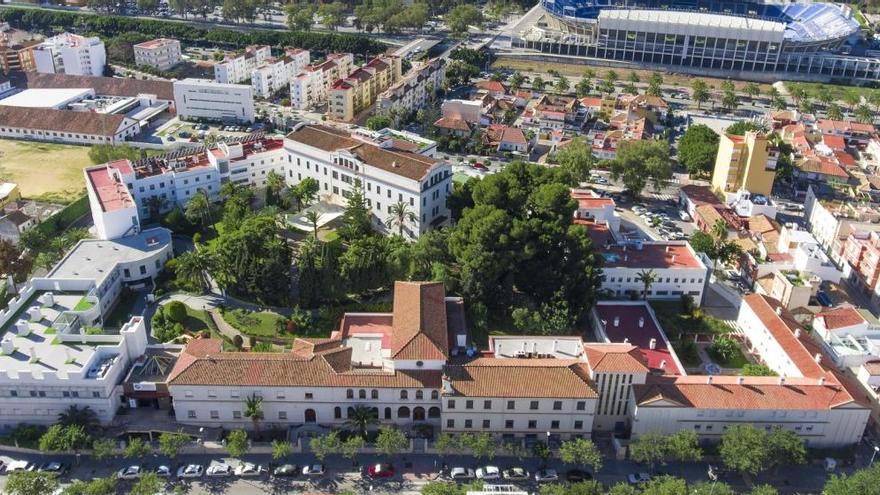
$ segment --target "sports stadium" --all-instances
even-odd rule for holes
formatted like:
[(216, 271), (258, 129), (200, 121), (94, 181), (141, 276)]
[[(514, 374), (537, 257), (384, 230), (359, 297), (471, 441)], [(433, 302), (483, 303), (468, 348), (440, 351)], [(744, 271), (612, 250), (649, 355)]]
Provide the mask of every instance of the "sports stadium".
[(801, 79), (823, 79), (842, 78), (870, 81), (880, 79), (880, 59), (847, 55), (850, 41), (857, 41), (861, 29), (849, 6), (830, 3), (806, 2), (672, 0), (540, 0), (539, 4), (523, 19), (509, 27), (509, 48), (514, 51), (527, 50), (568, 57), (588, 58), (618, 62), (624, 65), (678, 67), (687, 72), (709, 72), (755, 79), (765, 79), (779, 73), (795, 74)]

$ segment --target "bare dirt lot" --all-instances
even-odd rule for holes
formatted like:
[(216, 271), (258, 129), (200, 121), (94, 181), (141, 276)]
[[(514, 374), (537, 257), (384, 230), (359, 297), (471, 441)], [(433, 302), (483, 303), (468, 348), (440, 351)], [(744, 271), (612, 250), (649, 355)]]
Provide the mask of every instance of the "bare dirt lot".
[(82, 169), (92, 165), (88, 155), (89, 147), (0, 139), (0, 179), (17, 183), (24, 197), (53, 201), (66, 202), (77, 198), (84, 191), (84, 181)]

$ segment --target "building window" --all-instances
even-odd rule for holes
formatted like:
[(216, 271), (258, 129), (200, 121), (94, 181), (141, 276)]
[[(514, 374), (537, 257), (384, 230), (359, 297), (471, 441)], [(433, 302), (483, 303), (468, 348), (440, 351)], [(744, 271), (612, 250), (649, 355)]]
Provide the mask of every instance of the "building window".
[(562, 409), (562, 401), (554, 401), (553, 408), (553, 410), (557, 410), (557, 411)]
[(305, 399), (309, 400), (312, 399), (313, 399), (313, 393), (308, 392), (306, 393), (305, 394)]
[(490, 420), (486, 419), (485, 418), (482, 422), (482, 428), (485, 429), (489, 429), (490, 427)]
[(358, 395), (359, 399), (366, 399), (366, 390), (362, 389), (361, 388), (358, 392)]
[(372, 390), (371, 391), (371, 399), (379, 399), (378, 390), (374, 389)]
[(472, 427), (472, 420), (468, 419), (466, 420), (465, 421), (465, 426), (463, 426), (467, 429), (471, 429)]
[(450, 400), (447, 401), (447, 408), (450, 409), (455, 409), (455, 400), (450, 399)]
[(210, 411), (210, 418), (213, 419), (219, 419), (219, 411), (215, 410), (211, 410), (213, 411)]
[(466, 409), (473, 409), (473, 400), (466, 400)]
[(529, 420), (528, 423), (528, 429), (536, 429), (537, 427), (537, 421), (535, 420)]
[(92, 397), (95, 398), (99, 398), (101, 397), (101, 393), (97, 391), (95, 391), (92, 393)]
[(574, 429), (578, 430), (583, 429), (583, 421), (579, 420), (578, 420), (574, 422)]
[(422, 400), (423, 398), (423, 391), (421, 390), (417, 390), (416, 393), (416, 400)]
[(505, 423), (505, 428), (508, 429), (513, 429), (514, 427), (514, 421), (512, 420), (506, 420)]
[(439, 393), (437, 390), (433, 390), (431, 393), (431, 399), (434, 400), (438, 400), (439, 398)]
[(187, 417), (190, 419), (196, 419), (196, 411), (194, 410), (189, 410), (188, 413)]
[(576, 404), (576, 410), (581, 411), (585, 410), (585, 401), (578, 401)]
[(233, 419), (241, 419), (241, 411), (236, 411), (233, 411)]
[(287, 412), (285, 411), (279, 411), (278, 414), (278, 419), (281, 420), (287, 420)]
[(551, 421), (551, 429), (559, 429), (560, 423), (558, 420), (553, 420), (555, 421)]
[(488, 410), (492, 408), (492, 401), (490, 400), (485, 400), (484, 403), (484, 409)]
[(401, 390), (400, 393), (400, 399), (404, 400), (408, 399), (408, 391), (406, 390)]
[(507, 409), (510, 410), (514, 410), (515, 408), (515, 401), (511, 400), (507, 401)]
[(531, 401), (530, 404), (530, 410), (538, 410), (539, 406), (539, 402), (537, 401)]
[(346, 397), (349, 399), (353, 399), (354, 397), (354, 392), (352, 389), (348, 389), (346, 392)]
[(454, 420), (452, 419), (448, 419), (446, 423), (446, 427), (449, 428), (454, 428)]
[(342, 411), (340, 406), (339, 408), (338, 406), (334, 408), (334, 419), (341, 419), (342, 415)]

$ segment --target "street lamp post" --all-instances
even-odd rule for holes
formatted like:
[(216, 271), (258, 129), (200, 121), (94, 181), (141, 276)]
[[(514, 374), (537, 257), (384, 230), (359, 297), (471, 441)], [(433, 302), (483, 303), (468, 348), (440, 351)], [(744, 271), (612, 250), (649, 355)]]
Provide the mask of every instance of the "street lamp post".
[(869, 468), (873, 464), (875, 457), (878, 452), (880, 452), (880, 446), (876, 446), (876, 444), (873, 448), (873, 451), (870, 462), (869, 463)]

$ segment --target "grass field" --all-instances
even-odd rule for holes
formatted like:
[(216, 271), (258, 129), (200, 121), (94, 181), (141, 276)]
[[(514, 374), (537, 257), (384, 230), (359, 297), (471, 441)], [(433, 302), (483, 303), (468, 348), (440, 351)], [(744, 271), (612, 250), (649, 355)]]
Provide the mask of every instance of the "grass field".
[(83, 168), (92, 165), (88, 155), (89, 147), (0, 139), (0, 178), (17, 183), (24, 197), (53, 201), (68, 202), (80, 196), (84, 190)]
[(872, 88), (840, 85), (825, 83), (789, 82), (785, 82), (786, 87), (790, 92), (802, 87), (810, 98), (817, 99), (819, 94), (824, 93), (830, 93), (835, 100), (839, 102), (843, 101), (845, 95), (849, 93), (861, 96), (867, 96), (868, 94), (877, 90)]

